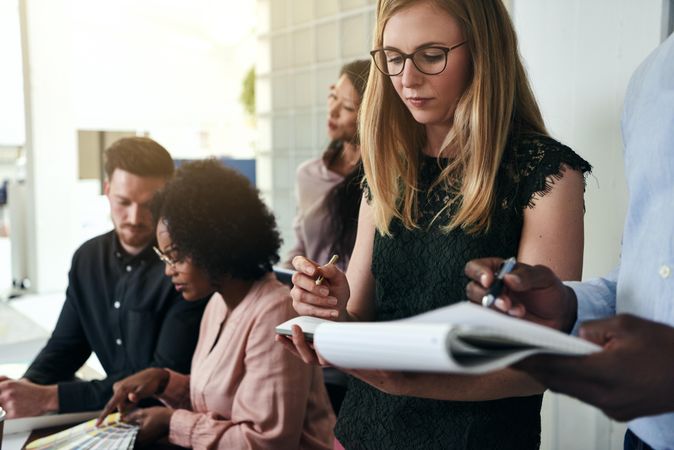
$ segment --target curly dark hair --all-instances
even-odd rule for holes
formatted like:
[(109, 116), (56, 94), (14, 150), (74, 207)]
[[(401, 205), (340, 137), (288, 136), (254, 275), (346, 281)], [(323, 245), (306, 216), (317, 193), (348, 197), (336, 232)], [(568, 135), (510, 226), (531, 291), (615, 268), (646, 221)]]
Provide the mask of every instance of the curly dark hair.
[(215, 159), (208, 159), (184, 164), (177, 170), (174, 178), (158, 193), (153, 202), (153, 212), (156, 220), (162, 220), (166, 225), (178, 259), (189, 257), (196, 266), (206, 271), (213, 282), (217, 282), (226, 274), (238, 279), (256, 280), (272, 270), (272, 266), (279, 261), (278, 252), (281, 242), (274, 217), (261, 199), (258, 190), (240, 173), (224, 166)]

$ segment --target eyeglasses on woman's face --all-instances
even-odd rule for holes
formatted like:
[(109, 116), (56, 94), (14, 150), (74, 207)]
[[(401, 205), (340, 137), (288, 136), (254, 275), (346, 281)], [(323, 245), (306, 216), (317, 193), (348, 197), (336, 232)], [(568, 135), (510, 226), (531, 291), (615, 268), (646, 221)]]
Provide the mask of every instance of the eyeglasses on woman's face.
[(163, 252), (157, 247), (153, 245), (153, 249), (161, 261), (168, 265), (169, 267), (174, 268), (180, 261), (172, 258)]
[(447, 61), (448, 55), (451, 51), (464, 44), (467, 41), (463, 41), (450, 47), (436, 46), (434, 45), (422, 47), (410, 54), (407, 54), (395, 49), (384, 48), (371, 51), (370, 53), (377, 69), (385, 75), (390, 76), (395, 76), (399, 75), (403, 72), (407, 59), (410, 59), (416, 68), (422, 73), (428, 75), (437, 75), (444, 71), (447, 65)]

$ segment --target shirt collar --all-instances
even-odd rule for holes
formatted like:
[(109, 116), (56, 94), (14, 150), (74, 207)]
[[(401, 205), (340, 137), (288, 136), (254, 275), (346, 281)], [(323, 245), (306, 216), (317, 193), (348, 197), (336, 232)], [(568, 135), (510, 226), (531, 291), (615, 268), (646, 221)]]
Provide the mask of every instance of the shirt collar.
[(152, 247), (157, 245), (154, 238), (138, 255), (132, 255), (128, 254), (121, 244), (117, 233), (113, 231), (112, 248), (112, 253), (115, 259), (119, 260), (121, 264), (130, 264), (135, 265), (136, 263), (150, 261), (154, 258), (156, 259), (157, 257), (152, 249)]

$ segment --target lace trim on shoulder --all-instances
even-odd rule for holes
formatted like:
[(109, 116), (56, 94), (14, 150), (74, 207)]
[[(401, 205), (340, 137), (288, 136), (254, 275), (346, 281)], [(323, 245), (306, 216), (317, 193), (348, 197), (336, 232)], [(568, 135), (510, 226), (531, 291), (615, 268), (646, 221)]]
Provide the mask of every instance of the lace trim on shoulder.
[(368, 205), (372, 205), (372, 194), (366, 179), (367, 178), (363, 177), (361, 184), (362, 191)]
[(551, 192), (556, 182), (564, 176), (564, 166), (582, 173), (585, 179), (591, 172), (592, 166), (568, 147), (546, 136), (528, 136), (518, 140), (510, 149), (510, 157), (503, 160), (506, 164), (503, 191), (508, 193), (503, 199), (502, 204), (503, 208), (517, 206), (522, 209), (534, 207), (536, 200)]

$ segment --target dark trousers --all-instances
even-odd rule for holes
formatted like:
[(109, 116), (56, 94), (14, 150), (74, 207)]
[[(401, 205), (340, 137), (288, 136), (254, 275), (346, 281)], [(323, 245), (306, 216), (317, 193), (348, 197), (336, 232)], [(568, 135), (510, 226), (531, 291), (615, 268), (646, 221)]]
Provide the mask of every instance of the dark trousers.
[(330, 383), (326, 383), (325, 386), (327, 390), (329, 398), (336, 416), (338, 415), (343, 401), (345, 396), (346, 390), (346, 386), (338, 385)]
[(624, 450), (654, 450), (650, 446), (643, 441), (636, 435), (632, 431), (628, 429), (625, 435), (624, 442)]

